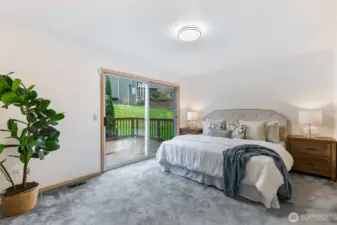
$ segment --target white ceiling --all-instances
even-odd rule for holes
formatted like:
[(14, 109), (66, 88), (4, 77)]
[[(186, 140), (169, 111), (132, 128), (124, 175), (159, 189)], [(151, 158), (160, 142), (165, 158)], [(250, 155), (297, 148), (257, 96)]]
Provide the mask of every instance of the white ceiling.
[[(103, 48), (114, 53), (119, 53), (134, 59), (138, 59), (148, 65), (154, 65), (162, 70), (185, 76), (211, 73), (225, 68), (256, 61), (284, 58), (330, 47), (337, 40), (335, 35), (337, 20), (337, 0), (206, 0), (114, 0), (102, 0), (98, 1), (88, 0), (60, 0), (56, 1), (36, 0), (25, 1), (9, 0), (0, 0), (0, 20), (15, 23), (25, 27), (42, 30), (60, 38), (68, 39), (98, 48)], [(199, 25), (203, 32), (202, 38), (192, 43), (184, 43), (176, 40), (176, 31), (183, 25)]]

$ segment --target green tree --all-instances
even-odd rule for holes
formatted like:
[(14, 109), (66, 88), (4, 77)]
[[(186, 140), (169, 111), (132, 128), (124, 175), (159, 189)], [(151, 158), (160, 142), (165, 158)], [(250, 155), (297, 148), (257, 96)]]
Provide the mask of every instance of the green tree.
[[(106, 94), (105, 107), (106, 117), (110, 118), (114, 118), (115, 116), (115, 114), (113, 102), (114, 99), (112, 95), (111, 79), (108, 77), (106, 77), (106, 80), (105, 85), (106, 83), (105, 90)], [(106, 126), (106, 135), (108, 136), (112, 136), (112, 134), (115, 129), (114, 122), (108, 120)]]

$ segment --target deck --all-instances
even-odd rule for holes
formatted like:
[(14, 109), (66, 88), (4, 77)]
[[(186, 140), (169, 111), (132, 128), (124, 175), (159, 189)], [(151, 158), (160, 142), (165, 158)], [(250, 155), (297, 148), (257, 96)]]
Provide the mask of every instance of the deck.
[[(106, 142), (106, 150), (105, 148), (106, 156), (106, 168), (112, 167), (114, 166), (146, 156), (144, 151), (145, 145), (144, 137), (127, 137), (114, 140), (110, 140)], [(149, 155), (155, 155), (162, 141), (159, 141), (154, 139), (150, 139)]]

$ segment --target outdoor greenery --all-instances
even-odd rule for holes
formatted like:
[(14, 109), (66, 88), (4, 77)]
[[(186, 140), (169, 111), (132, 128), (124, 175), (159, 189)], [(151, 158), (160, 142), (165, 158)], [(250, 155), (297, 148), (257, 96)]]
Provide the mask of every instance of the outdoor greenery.
[[(51, 101), (43, 98), (39, 98), (37, 93), (34, 89), (34, 85), (27, 87), (17, 78), (13, 79), (9, 76), (14, 73), (10, 73), (6, 75), (0, 75), (0, 97), (3, 104), (2, 108), (17, 107), (24, 118), (23, 120), (13, 119), (9, 119), (7, 122), (7, 128), (3, 129), (0, 129), (0, 131), (8, 133), (10, 135), (5, 139), (12, 139), (16, 140), (17, 144), (0, 144), (0, 154), (4, 149), (11, 148), (16, 148), (18, 153), (14, 155), (9, 155), (9, 157), (14, 157), (19, 159), (23, 164), (23, 174), (21, 187), (26, 188), (28, 169), (28, 164), (31, 158), (38, 158), (42, 160), (47, 154), (60, 148), (59, 141), (60, 132), (55, 128), (60, 120), (64, 119), (64, 113), (58, 113), (49, 107)], [(4, 174), (6, 179), (12, 184), (12, 189), (16, 190), (16, 186), (4, 165), (5, 159), (0, 164), (0, 171)]]
[[(111, 80), (109, 77), (106, 77), (106, 84), (105, 89), (106, 99), (105, 97), (106, 116), (110, 118), (114, 118), (115, 117), (115, 113), (113, 101), (116, 100), (112, 97), (112, 93)], [(113, 124), (111, 121), (107, 121), (106, 128), (107, 126), (107, 132), (112, 132), (113, 128), (114, 130)], [(109, 133), (108, 135), (110, 135)]]
[[(173, 109), (154, 108), (150, 108), (150, 119), (172, 119), (172, 121), (168, 121), (164, 123), (162, 120), (160, 123), (160, 132), (159, 137), (157, 133), (158, 131), (158, 125), (157, 121), (150, 120), (150, 137), (156, 139), (165, 140), (169, 139), (173, 137)], [(118, 105), (114, 105), (115, 114), (115, 118), (139, 118), (144, 119), (145, 110), (144, 106), (138, 106)], [(115, 126), (114, 132), (107, 129), (107, 137), (113, 136), (112, 134), (116, 135), (119, 137), (127, 136), (131, 136), (132, 132), (132, 128), (133, 126), (135, 129), (136, 125), (136, 120), (130, 120), (116, 121)], [(137, 125), (138, 123), (138, 132), (143, 133), (145, 128), (144, 127), (144, 120), (138, 120)], [(131, 122), (135, 123), (132, 126)]]
[[(134, 106), (120, 105), (116, 105), (114, 106), (115, 112), (115, 117), (118, 118), (124, 118), (131, 117), (144, 118), (145, 112), (145, 107), (143, 106)], [(172, 119), (174, 118), (174, 114), (173, 109), (157, 108), (149, 108), (150, 118), (161, 118)]]
[[(132, 134), (142, 135), (140, 133), (144, 132), (144, 121), (142, 120), (123, 120), (122, 121), (118, 120), (114, 122), (109, 118), (139, 118), (143, 119), (145, 116), (145, 106), (143, 105), (129, 105), (129, 101), (127, 96), (121, 101), (113, 97), (111, 79), (106, 76), (105, 85), (105, 99), (106, 115), (107, 119), (106, 124), (106, 138), (115, 137), (133, 136)], [(171, 104), (168, 103), (172, 102), (172, 93), (171, 89), (166, 89), (159, 91), (155, 88), (151, 87), (150, 90), (150, 105), (155, 107), (150, 107), (149, 112), (150, 119), (174, 119), (174, 114), (173, 109), (168, 108)], [(150, 136), (159, 139), (167, 139), (171, 137), (173, 133), (173, 120), (165, 123), (154, 121), (150, 122)], [(158, 130), (158, 124), (159, 126), (160, 134), (157, 134)], [(142, 101), (137, 100), (137, 103), (140, 104)], [(158, 105), (161, 107), (154, 108)], [(119, 105), (115, 103), (119, 101)]]

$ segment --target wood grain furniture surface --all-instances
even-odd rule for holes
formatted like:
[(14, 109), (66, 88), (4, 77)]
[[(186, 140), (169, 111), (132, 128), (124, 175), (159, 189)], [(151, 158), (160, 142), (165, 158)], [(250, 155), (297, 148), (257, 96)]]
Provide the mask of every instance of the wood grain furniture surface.
[(202, 128), (195, 128), (183, 127), (185, 128), (180, 128), (180, 135), (193, 134), (201, 134), (202, 132)]
[(291, 154), (294, 159), (294, 164), (292, 170), (302, 172), (323, 176), (330, 178), (332, 181), (336, 181), (336, 140), (332, 138), (328, 137), (315, 137), (311, 138), (303, 136), (297, 135), (288, 135), (288, 150)]

